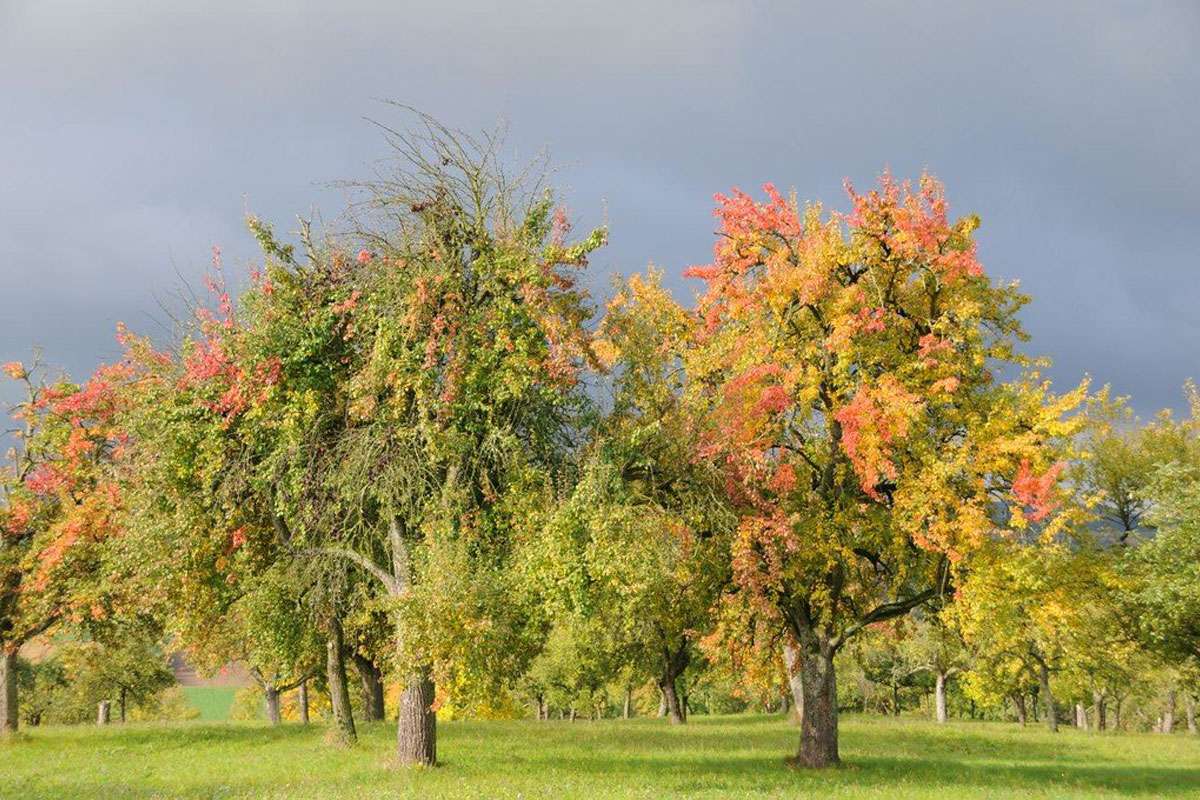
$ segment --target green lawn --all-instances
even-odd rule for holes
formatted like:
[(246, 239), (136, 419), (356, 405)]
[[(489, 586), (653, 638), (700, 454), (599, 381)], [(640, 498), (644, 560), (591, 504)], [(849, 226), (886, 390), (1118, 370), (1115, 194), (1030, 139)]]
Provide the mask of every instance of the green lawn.
[(88, 727), (35, 729), (0, 747), (0, 797), (7, 798), (447, 798), (645, 798), (678, 797), (730, 798), (865, 797), (894, 798), (1200, 797), (1200, 741), (1183, 735), (1092, 735), (1065, 730), (1057, 735), (1000, 723), (955, 723), (941, 728), (925, 721), (848, 716), (842, 721), (843, 768), (814, 773), (788, 769), (783, 760), (794, 748), (797, 731), (777, 717), (696, 717), (687, 727), (673, 728), (657, 720), (586, 722), (450, 722), (439, 727), (439, 750), (444, 765), (432, 770), (397, 770), (389, 763), (394, 730), (390, 724), (365, 725), (360, 745), (349, 751), (326, 747), (321, 726), (192, 723), (116, 726), (103, 730)]
[(211, 687), (203, 686), (189, 686), (182, 689), (185, 696), (192, 705), (200, 711), (200, 719), (207, 721), (227, 721), (237, 688), (218, 686)]

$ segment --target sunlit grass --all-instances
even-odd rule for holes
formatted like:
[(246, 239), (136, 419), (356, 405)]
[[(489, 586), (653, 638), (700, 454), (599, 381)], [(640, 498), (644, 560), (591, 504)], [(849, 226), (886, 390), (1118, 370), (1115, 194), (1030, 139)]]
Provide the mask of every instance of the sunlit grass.
[(657, 720), (585, 722), (449, 722), (439, 727), (440, 768), (413, 771), (396, 769), (389, 763), (395, 731), (391, 724), (362, 725), (362, 742), (352, 750), (333, 749), (323, 743), (323, 727), (292, 724), (274, 729), (255, 723), (200, 723), (35, 729), (0, 747), (0, 796), (7, 798), (561, 798), (755, 797), (1006, 798), (1053, 797), (1200, 797), (1200, 741), (1184, 735), (1097, 735), (1065, 730), (1054, 736), (1040, 729), (997, 723), (953, 723), (943, 728), (922, 720), (845, 716), (841, 729), (843, 768), (814, 773), (788, 769), (783, 760), (795, 750), (797, 731), (777, 716), (695, 717), (687, 727), (673, 728)]
[(201, 720), (208, 721), (224, 721), (229, 719), (230, 712), (237, 689), (233, 687), (215, 686), (190, 686), (182, 688), (184, 695), (192, 706), (199, 710)]

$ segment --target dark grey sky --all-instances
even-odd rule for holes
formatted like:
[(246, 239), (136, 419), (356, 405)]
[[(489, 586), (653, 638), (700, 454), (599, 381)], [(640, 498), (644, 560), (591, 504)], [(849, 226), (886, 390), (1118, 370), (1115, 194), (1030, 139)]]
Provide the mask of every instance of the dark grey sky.
[(1025, 314), (1034, 350), (1054, 358), (1053, 376), (1064, 385), (1086, 373), (1134, 397), (1140, 413), (1182, 404), (1181, 383), (1200, 372), (1200, 256), (1200, 2), (1084, 2), (669, 3), (661, 2), (270, 2), (210, 0), (203, 3), (0, 0), (0, 359), (22, 358), (40, 344), (48, 362), (80, 375), (118, 352), (111, 334), (117, 319), (146, 331), (162, 297), (202, 272), (216, 243), (235, 267), (254, 256), (241, 220), (247, 207), (289, 231), (296, 214), (319, 208), (332, 217), (342, 203), (326, 182), (367, 176), (387, 147), (364, 115), (402, 124), (377, 98), (402, 100), (468, 131), (510, 121), (509, 145), (517, 157), (549, 149), (571, 208), (587, 222), (609, 221), (613, 244), (594, 262), (599, 290), (611, 271), (633, 272), (652, 260), (669, 271), (682, 299), (691, 295), (678, 270), (709, 258), (712, 240), (711, 195), (735, 185), (755, 190), (765, 179), (843, 207), (842, 178), (867, 186), (885, 165), (906, 176), (927, 167), (945, 181), (954, 211), (982, 214), (981, 254), (992, 275), (1019, 279), (1035, 301)]

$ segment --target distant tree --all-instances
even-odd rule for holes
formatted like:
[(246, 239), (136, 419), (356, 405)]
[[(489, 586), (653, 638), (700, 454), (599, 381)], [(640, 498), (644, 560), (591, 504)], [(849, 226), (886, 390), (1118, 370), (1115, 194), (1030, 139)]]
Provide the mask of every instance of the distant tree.
[(17, 731), (19, 718), (16, 658), (23, 644), (61, 623), (103, 618), (111, 612), (101, 569), (103, 543), (119, 534), (118, 518), (123, 500), (113, 474), (113, 465), (123, 450), (125, 438), (116, 421), (122, 398), (117, 388), (130, 376), (125, 365), (102, 367), (81, 386), (65, 381), (46, 384), (35, 369), (10, 361), (2, 370), (23, 387), (24, 395), (11, 414), (20, 426), (10, 434), (16, 439), (0, 478), (0, 727), (0, 736)]
[(565, 613), (588, 616), (609, 630), (614, 645), (637, 673), (651, 675), (661, 691), (671, 723), (687, 720), (679, 682), (688, 666), (698, 658), (695, 642), (711, 628), (711, 610), (728, 581), (728, 537), (733, 518), (722, 495), (718, 472), (695, 459), (696, 428), (683, 402), (682, 351), (687, 345), (693, 323), (661, 285), (658, 273), (621, 282), (598, 330), (595, 349), (614, 376), (614, 405), (599, 425), (584, 457), (581, 479), (536, 544), (539, 565), (533, 576), (538, 583), (556, 588)]

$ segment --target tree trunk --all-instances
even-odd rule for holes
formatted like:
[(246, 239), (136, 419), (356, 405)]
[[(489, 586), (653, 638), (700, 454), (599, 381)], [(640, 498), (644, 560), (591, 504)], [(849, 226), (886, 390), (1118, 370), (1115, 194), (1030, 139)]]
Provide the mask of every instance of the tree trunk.
[(101, 726), (105, 726), (109, 724), (110, 720), (110, 710), (111, 704), (109, 700), (104, 700), (99, 702), (98, 707), (97, 720), (97, 724)]
[(632, 688), (627, 686), (625, 689), (623, 708), (623, 719), (629, 720), (633, 715)]
[(420, 765), (429, 766), (436, 764), (436, 712), (433, 707), (435, 700), (435, 685), (426, 671), (410, 676), (401, 697), (398, 726), (398, 758), (401, 765), (412, 766)]
[(1176, 692), (1173, 687), (1168, 691), (1166, 705), (1162, 719), (1161, 732), (1165, 734), (1173, 734), (1176, 709)]
[(1113, 726), (1115, 730), (1121, 730), (1121, 708), (1123, 701), (1122, 696), (1115, 699), (1115, 704), (1113, 707)]
[(1017, 720), (1021, 726), (1025, 726), (1027, 722), (1027, 712), (1025, 698), (1021, 692), (1017, 692), (1011, 695), (1011, 699), (1013, 703)]
[(667, 713), (667, 704), (666, 695), (662, 688), (661, 683), (657, 684), (660, 694), (660, 702), (657, 714), (658, 718), (664, 718)]
[(17, 732), (19, 723), (18, 712), (18, 694), (16, 678), (16, 668), (17, 648), (0, 641), (0, 735), (11, 735)]
[(363, 718), (367, 721), (380, 721), (385, 719), (384, 696), (384, 688), (381, 671), (372, 660), (356, 652), (352, 655), (355, 667), (360, 679), (363, 702)]
[(280, 699), (278, 690), (272, 683), (264, 687), (264, 701), (266, 714), (269, 721), (272, 725), (279, 725), (281, 722)]
[(1190, 735), (1197, 735), (1196, 709), (1195, 700), (1193, 696), (1189, 694), (1187, 698), (1186, 708), (1187, 728)]
[(936, 673), (935, 682), (935, 695), (936, 721), (939, 723), (946, 723), (948, 719), (947, 709), (946, 686), (946, 673), (940, 670)]
[(1107, 698), (1102, 692), (1096, 691), (1093, 694), (1093, 703), (1095, 710), (1095, 729), (1099, 732), (1104, 732), (1107, 728)]
[(298, 703), (300, 720), (302, 724), (306, 725), (310, 723), (309, 710), (309, 701), (307, 685), (307, 679), (300, 681), (298, 689)]
[(676, 676), (668, 672), (660, 680), (659, 687), (662, 694), (670, 724), (684, 724), (686, 720), (676, 687)]
[(828, 643), (814, 641), (810, 645), (801, 647), (799, 651), (803, 691), (803, 701), (801, 715), (801, 737), (799, 750), (794, 762), (798, 765), (807, 768), (821, 768), (839, 764), (838, 745), (838, 714), (834, 660), (834, 651)]
[(1043, 662), (1039, 662), (1039, 677), (1040, 691), (1043, 701), (1047, 727), (1050, 732), (1057, 732), (1058, 728), (1057, 712), (1054, 698), (1051, 691), (1049, 680), (1049, 670), (1047, 665)]
[(127, 689), (121, 686), (119, 694), (119, 720), (123, 725), (126, 721), (127, 697)]
[(1082, 703), (1075, 703), (1074, 706), (1076, 722), (1076, 726), (1081, 730), (1086, 731), (1088, 730), (1088, 718), (1086, 710)]
[(340, 621), (335, 615), (330, 618), (327, 642), (327, 658), (326, 662), (327, 680), (334, 721), (333, 736), (338, 743), (348, 745), (356, 742), (357, 737), (348, 690), (343, 650), (344, 646), (342, 629)]
[(804, 697), (801, 665), (799, 648), (790, 641), (784, 644), (783, 657), (788, 679), (788, 684), (792, 699), (793, 713), (793, 719), (798, 722), (803, 714)]

